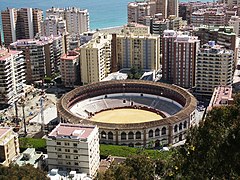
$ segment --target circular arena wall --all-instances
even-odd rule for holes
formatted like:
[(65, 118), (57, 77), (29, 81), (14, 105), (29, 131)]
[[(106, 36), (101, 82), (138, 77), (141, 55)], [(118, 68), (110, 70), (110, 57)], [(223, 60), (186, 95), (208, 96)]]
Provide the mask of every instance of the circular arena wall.
[[(79, 87), (66, 94), (58, 101), (57, 106), (58, 116), (61, 122), (75, 123), (97, 125), (99, 129), (100, 139), (100, 143), (115, 144), (133, 146), (153, 146), (157, 147), (163, 145), (174, 144), (186, 138), (186, 132), (193, 122), (195, 122), (195, 111), (197, 103), (195, 98), (186, 90), (177, 86), (156, 82), (133, 80), (126, 80), (122, 81), (109, 81), (94, 83), (84, 86)], [(123, 94), (123, 100), (125, 95), (133, 93), (135, 94), (139, 94), (139, 96), (152, 95), (157, 97), (170, 99), (174, 103), (180, 104), (182, 108), (175, 113), (169, 116), (162, 117), (156, 120), (150, 121), (143, 121), (135, 123), (110, 123), (91, 120), (91, 117), (82, 117), (71, 111), (71, 108), (78, 103), (98, 96), (103, 96), (107, 98), (109, 95), (119, 93)], [(146, 106), (134, 107), (148, 111), (148, 110), (163, 115), (165, 111), (154, 110), (154, 107), (149, 107)]]

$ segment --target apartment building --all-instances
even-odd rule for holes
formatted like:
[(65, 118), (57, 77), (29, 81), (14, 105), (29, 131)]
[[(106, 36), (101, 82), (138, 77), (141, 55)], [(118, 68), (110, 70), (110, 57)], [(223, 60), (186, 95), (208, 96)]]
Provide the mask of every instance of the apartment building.
[(115, 53), (113, 57), (112, 55), (112, 62), (116, 63), (116, 65), (113, 64), (113, 67), (117, 66), (119, 69), (126, 68), (131, 69), (129, 68), (136, 67), (147, 71), (150, 70), (158, 70), (160, 67), (160, 37), (157, 35), (153, 35), (147, 34), (143, 35), (131, 34), (125, 33), (127, 34), (121, 34), (113, 35), (112, 44), (113, 47), (115, 47)]
[(162, 54), (162, 45), (163, 33), (165, 30), (169, 30), (170, 25), (170, 21), (167, 19), (159, 20), (154, 18), (154, 19), (151, 20), (150, 26), (150, 30), (151, 34), (155, 34), (160, 36), (160, 54)]
[(53, 8), (46, 10), (46, 14), (48, 18), (50, 15), (54, 15), (65, 20), (66, 20), (67, 32), (71, 34), (81, 34), (85, 32), (89, 31), (89, 13), (87, 9), (81, 9), (74, 7), (65, 8), (65, 9), (51, 7)]
[(52, 36), (50, 35), (57, 36), (63, 34), (65, 34), (67, 31), (66, 20), (62, 19), (62, 17), (59, 17), (55, 15), (51, 15), (47, 17), (46, 18), (46, 19), (42, 21), (41, 22), (41, 35), (46, 36)]
[(98, 33), (96, 36), (87, 43), (81, 46), (79, 50), (80, 52), (80, 65), (81, 81), (84, 85), (89, 83), (102, 81), (109, 74), (111, 70), (111, 35), (104, 34)]
[(41, 34), (41, 22), (43, 19), (43, 12), (42, 10), (37, 8), (33, 8), (32, 10), (33, 14), (33, 26), (34, 36), (38, 34), (38, 33)]
[(182, 17), (178, 17), (174, 15), (171, 15), (168, 17), (169, 21), (169, 29), (171, 30), (175, 30), (176, 31), (180, 29), (183, 25)]
[(168, 0), (168, 17), (171, 15), (176, 15), (174, 16), (178, 17), (179, 11), (179, 1), (177, 0)]
[(76, 124), (67, 124), (61, 123), (48, 135), (47, 142), (48, 166), (49, 170), (53, 169), (57, 169), (66, 171), (70, 172), (71, 171), (75, 171), (83, 173), (87, 173), (90, 177), (94, 177), (96, 174), (100, 163), (99, 142), (99, 137), (98, 128), (95, 126), (91, 126)]
[(26, 8), (17, 9), (13, 8), (8, 8), (5, 10), (1, 11), (3, 29), (5, 46), (6, 45), (7, 46), (19, 39), (27, 39), (34, 38), (34, 37), (38, 32), (39, 34), (41, 29), (40, 26), (40, 21), (42, 21), (43, 12), (40, 9)]
[(168, 0), (155, 0), (156, 4), (156, 13), (161, 13), (164, 19), (166, 19), (168, 16)]
[(220, 86), (228, 86), (232, 85), (233, 80), (234, 64), (234, 53), (232, 50), (228, 50), (222, 46), (218, 45), (215, 45), (215, 42), (210, 42), (207, 44), (203, 45), (200, 49), (198, 53), (197, 63), (196, 68), (197, 68), (196, 73), (196, 93), (199, 95), (207, 96), (211, 96), (213, 92), (215, 87)]
[(240, 35), (240, 17), (238, 16), (232, 16), (229, 21), (228, 24), (228, 25), (233, 27), (233, 30), (236, 35), (236, 37), (239, 37)]
[(144, 1), (140, 1), (130, 2), (128, 5), (128, 23), (133, 22), (147, 25), (146, 20), (147, 17), (152, 17), (157, 14), (159, 15), (161, 14), (162, 19), (166, 19), (167, 18), (171, 15), (178, 17), (178, 0), (152, 0), (148, 1), (146, 0)]
[(9, 166), (14, 159), (18, 156), (20, 152), (19, 147), (18, 135), (11, 129), (13, 128), (7, 127), (1, 127), (0, 130), (0, 164), (4, 166)]
[(212, 108), (221, 106), (225, 106), (228, 105), (233, 104), (232, 90), (232, 86), (217, 86), (219, 87), (215, 87), (208, 107), (207, 106), (207, 111), (213, 110), (212, 109)]
[(167, 82), (175, 84), (185, 88), (191, 88), (195, 86), (195, 73), (196, 65), (197, 53), (200, 43), (200, 42), (197, 37), (188, 35), (189, 34), (185, 34), (182, 32), (177, 32), (173, 30), (165, 30), (164, 33), (162, 41), (162, 79)]
[(157, 34), (161, 36), (162, 38), (164, 30), (168, 30), (169, 28), (169, 20), (167, 19), (160, 20), (155, 18), (154, 17), (151, 21), (150, 26), (150, 30), (151, 34)]
[(209, 8), (209, 6), (213, 7), (214, 6), (214, 2), (212, 5), (209, 1), (208, 3), (197, 1), (190, 1), (186, 2), (180, 2), (179, 5), (179, 17), (181, 17), (188, 22), (189, 25), (191, 23), (191, 19), (193, 15), (194, 12), (199, 10), (200, 9), (204, 9)]
[(222, 26), (218, 27), (210, 26), (202, 26), (195, 29), (194, 28), (193, 34), (194, 36), (198, 36), (201, 44), (202, 46), (210, 41), (215, 41), (216, 43), (217, 44), (225, 46), (225, 48), (230, 49), (234, 51), (236, 50), (236, 35), (234, 32), (234, 28), (230, 26)]
[(55, 37), (49, 36), (51, 37), (42, 37), (39, 39), (25, 39), (19, 40), (15, 42), (10, 45), (10, 48), (15, 50), (19, 50), (23, 51), (23, 54), (26, 61), (26, 79), (27, 83), (32, 83), (36, 81), (42, 80), (45, 76), (52, 77), (53, 73), (59, 72), (60, 58), (62, 54), (62, 38), (61, 36)]
[[(60, 71), (60, 59), (61, 57), (64, 53), (64, 46), (66, 46), (65, 35), (62, 36), (60, 35), (56, 36), (51, 36), (53, 49), (54, 58), (54, 62), (53, 63), (54, 69), (53, 73), (59, 73)], [(50, 74), (46, 74), (50, 77), (50, 75), (53, 75), (49, 73)]]
[(230, 9), (226, 7), (222, 6), (218, 7), (217, 6), (215, 7), (207, 7), (198, 9), (195, 11), (193, 11), (190, 17), (190, 23), (196, 27), (203, 25), (214, 26), (220, 26), (227, 25), (232, 16), (236, 16), (238, 11), (237, 7), (231, 8)]
[[(150, 16), (155, 14), (155, 10), (154, 9), (151, 9), (150, 2), (145, 1), (143, 2), (130, 2), (128, 5), (128, 23), (138, 23), (143, 24), (143, 23), (145, 16)], [(152, 10), (152, 12), (150, 11)]]
[(25, 84), (25, 60), (22, 54), (22, 51), (16, 51), (0, 48), (0, 104), (10, 104), (17, 100), (20, 95), (21, 94)]
[(61, 78), (64, 86), (67, 87), (75, 87), (73, 86), (80, 83), (80, 79), (79, 62), (79, 53), (75, 51), (69, 51), (68, 53), (63, 55), (61, 58), (60, 66)]
[(6, 46), (7, 46), (13, 42), (15, 42), (17, 40), (16, 33), (17, 29), (16, 31), (17, 14), (17, 10), (13, 8), (12, 8), (5, 10), (1, 11), (2, 23), (2, 28), (4, 35), (4, 42)]
[(131, 34), (142, 35), (148, 34), (150, 33), (150, 29), (149, 26), (143, 25), (144, 24), (132, 23), (128, 23), (128, 24), (123, 26), (123, 28), (122, 32), (126, 34), (126, 33), (130, 34), (131, 32)]

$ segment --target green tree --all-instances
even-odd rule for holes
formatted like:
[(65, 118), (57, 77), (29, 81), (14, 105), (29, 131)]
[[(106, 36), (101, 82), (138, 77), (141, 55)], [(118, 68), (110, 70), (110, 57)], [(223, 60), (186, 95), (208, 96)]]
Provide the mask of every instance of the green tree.
[(153, 158), (148, 157), (144, 154), (140, 154), (127, 158), (125, 162), (120, 164), (112, 164), (108, 170), (106, 170), (105, 174), (99, 174), (98, 179), (101, 180), (153, 180), (156, 173), (157, 174), (162, 174), (164, 165), (163, 161), (157, 160), (151, 159)]
[(128, 74), (128, 79), (140, 79), (143, 73), (141, 68), (139, 68), (135, 66), (133, 66), (130, 70), (130, 72)]
[(204, 122), (203, 122), (197, 127), (192, 128), (189, 133), (185, 144), (183, 147), (179, 148), (175, 155), (173, 155), (170, 164), (169, 162), (168, 172), (165, 177), (177, 179), (179, 178), (190, 179), (238, 179), (240, 176), (240, 150), (239, 152), (240, 144), (240, 123), (239, 94), (235, 98), (235, 103), (234, 105), (215, 108), (208, 114)]
[(34, 168), (32, 165), (28, 164), (23, 166), (13, 165), (11, 163), (10, 167), (0, 166), (0, 179), (3, 180), (45, 180), (50, 179), (47, 177), (47, 173), (41, 170)]

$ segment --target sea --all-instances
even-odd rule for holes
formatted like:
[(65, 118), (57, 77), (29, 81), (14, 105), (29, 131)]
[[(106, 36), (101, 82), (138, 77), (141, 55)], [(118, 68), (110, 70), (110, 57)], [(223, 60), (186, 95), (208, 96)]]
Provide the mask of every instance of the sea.
[[(92, 30), (112, 27), (119, 26), (121, 26), (127, 23), (127, 6), (128, 2), (132, 2), (136, 0), (0, 0), (0, 10), (3, 10), (7, 8), (19, 8), (26, 7), (39, 8), (43, 10), (45, 13), (46, 9), (48, 9), (52, 7), (60, 7), (58, 8), (70, 7), (74, 6), (83, 9), (88, 9), (89, 13), (90, 21), (90, 29)], [(202, 0), (202, 2), (213, 1), (211, 0)], [(0, 29), (2, 32), (1, 23), (1, 19), (0, 22)], [(183, 0), (180, 2), (186, 2), (189, 0)]]

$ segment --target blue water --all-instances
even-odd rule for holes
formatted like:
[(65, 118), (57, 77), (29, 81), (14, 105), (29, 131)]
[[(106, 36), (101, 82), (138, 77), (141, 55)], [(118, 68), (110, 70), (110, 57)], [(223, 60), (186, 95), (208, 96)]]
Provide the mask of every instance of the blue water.
[[(52, 7), (68, 7), (73, 6), (78, 7), (82, 9), (88, 9), (90, 16), (90, 29), (95, 30), (93, 29), (111, 27), (116, 26), (120, 26), (127, 23), (127, 3), (135, 0), (0, 0), (0, 10), (3, 10), (7, 8), (7, 7), (11, 8), (32, 7), (36, 7), (41, 9), (44, 11)], [(209, 1), (211, 0), (202, 0), (203, 2)], [(189, 0), (182, 0), (182, 2), (187, 1)], [(0, 22), (0, 28), (1, 26), (1, 20)]]
[(23, 7), (37, 7), (45, 11), (47, 9), (51, 8), (52, 6), (57, 7), (68, 7), (73, 6), (78, 7), (82, 9), (88, 9), (90, 16), (90, 28), (92, 29), (109, 27), (122, 25), (126, 23), (127, 21), (127, 5), (129, 1), (130, 0), (13, 0), (0, 0), (0, 10), (6, 9), (6, 7), (12, 8), (14, 7), (18, 8)]

